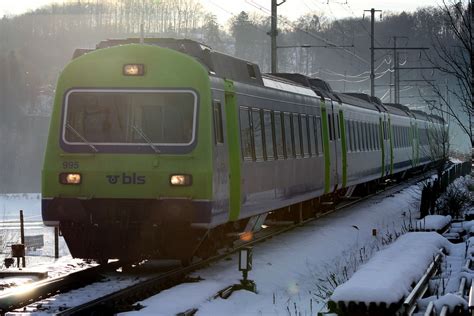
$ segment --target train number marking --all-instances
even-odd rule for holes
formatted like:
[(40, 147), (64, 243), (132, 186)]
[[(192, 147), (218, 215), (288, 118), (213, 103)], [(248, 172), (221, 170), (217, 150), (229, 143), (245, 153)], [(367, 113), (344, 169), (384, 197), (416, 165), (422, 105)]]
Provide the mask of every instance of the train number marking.
[(64, 161), (62, 164), (63, 169), (79, 169), (80, 166), (78, 161)]

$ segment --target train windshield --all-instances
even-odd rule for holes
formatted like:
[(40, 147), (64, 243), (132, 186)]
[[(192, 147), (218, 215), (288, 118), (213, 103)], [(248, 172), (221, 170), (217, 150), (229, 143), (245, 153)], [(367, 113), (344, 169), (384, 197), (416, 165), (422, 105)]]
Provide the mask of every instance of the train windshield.
[(197, 98), (195, 93), (191, 91), (156, 91), (148, 90), (144, 91), (84, 90), (74, 90), (67, 95), (65, 109), (66, 113), (63, 124), (63, 138), (67, 144), (85, 144), (90, 146), (99, 145), (139, 145), (150, 146), (157, 152), (155, 145), (171, 145), (178, 146), (191, 144), (194, 140), (194, 136)]

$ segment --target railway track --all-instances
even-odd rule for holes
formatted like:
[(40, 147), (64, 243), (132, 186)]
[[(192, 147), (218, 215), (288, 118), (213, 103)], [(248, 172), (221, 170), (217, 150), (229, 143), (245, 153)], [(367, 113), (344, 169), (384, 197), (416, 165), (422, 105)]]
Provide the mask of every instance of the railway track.
[[(338, 204), (330, 210), (317, 216), (295, 223), (282, 226), (271, 226), (254, 235), (251, 241), (237, 240), (232, 248), (220, 251), (220, 253), (205, 260), (195, 262), (185, 267), (177, 267), (161, 273), (156, 273), (142, 281), (122, 289), (73, 307), (65, 307), (54, 313), (58, 315), (88, 315), (94, 313), (107, 314), (140, 309), (136, 302), (143, 300), (160, 292), (184, 282), (191, 282), (196, 280), (186, 278), (189, 274), (207, 266), (212, 263), (221, 260), (245, 247), (251, 246), (306, 224), (335, 211), (347, 208), (381, 194), (390, 195), (431, 175), (420, 175), (412, 178), (407, 181), (386, 186), (383, 190), (354, 200), (345, 200)], [(104, 267), (100, 266), (95, 271), (88, 271), (88, 276), (81, 271), (65, 277), (45, 281), (45, 285), (38, 284), (38, 290), (34, 285), (34, 296), (6, 297), (0, 296), (0, 306), (2, 313), (20, 308), (47, 297), (91, 284), (99, 281), (100, 276), (105, 272), (115, 270), (121, 266), (117, 261), (113, 266), (108, 265)]]
[(36, 301), (55, 295), (75, 289), (100, 280), (102, 273), (115, 270), (122, 265), (118, 262), (113, 262), (106, 265), (101, 265), (71, 273), (66, 275), (39, 281), (17, 287), (0, 296), (0, 314), (2, 314), (28, 305)]

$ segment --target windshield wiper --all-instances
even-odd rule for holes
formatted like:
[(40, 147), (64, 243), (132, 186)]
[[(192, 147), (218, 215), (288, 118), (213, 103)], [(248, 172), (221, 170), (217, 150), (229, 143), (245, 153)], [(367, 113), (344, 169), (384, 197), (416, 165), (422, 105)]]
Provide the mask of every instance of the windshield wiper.
[(156, 153), (160, 153), (160, 151), (153, 143), (145, 134), (142, 130), (134, 125), (131, 125), (132, 128), (146, 141), (155, 152)]
[(96, 153), (100, 151), (86, 139), (75, 129), (68, 123), (66, 123), (66, 127), (68, 128), (77, 136), (86, 144), (96, 152)]

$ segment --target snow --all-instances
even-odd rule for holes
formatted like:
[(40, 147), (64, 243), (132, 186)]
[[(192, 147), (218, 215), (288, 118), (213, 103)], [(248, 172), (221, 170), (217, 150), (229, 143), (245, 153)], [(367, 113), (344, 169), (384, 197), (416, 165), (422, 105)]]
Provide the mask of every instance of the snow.
[[(192, 273), (192, 277), (202, 277), (202, 281), (195, 283), (185, 283), (162, 292), (139, 303), (146, 307), (140, 311), (124, 313), (127, 315), (174, 315), (194, 308), (198, 309), (196, 315), (273, 315), (304, 314), (313, 315), (324, 308), (326, 300), (332, 291), (331, 276), (336, 274), (338, 284), (343, 282), (364, 262), (387, 243), (393, 240), (415, 222), (411, 210), (418, 210), (419, 204), (420, 190), (418, 186), (412, 186), (400, 192), (400, 188), (387, 191), (381, 196), (375, 197), (345, 210), (338, 211), (304, 226), (255, 246), (253, 250), (253, 269), (249, 274), (249, 279), (254, 280), (257, 286), (257, 293), (242, 291), (234, 292), (228, 299), (214, 298), (215, 294), (228, 286), (239, 283), (242, 276), (237, 267), (238, 254), (231, 255), (228, 259), (213, 264), (208, 268)], [(377, 229), (377, 236), (372, 236), (372, 229)]]
[[(396, 240), (403, 240), (404, 236), (400, 236), (415, 227), (419, 207), (420, 187), (404, 185), (405, 189), (396, 188), (345, 210), (338, 211), (292, 231), (271, 239), (254, 247), (253, 270), (249, 272), (249, 279), (254, 280), (257, 286), (257, 293), (242, 291), (234, 292), (228, 299), (214, 298), (219, 291), (231, 285), (239, 283), (242, 276), (237, 267), (238, 254), (231, 255), (226, 260), (222, 260), (194, 273), (190, 277), (202, 277), (201, 281), (193, 283), (185, 283), (169, 289), (139, 303), (144, 306), (143, 310), (125, 313), (125, 315), (174, 315), (194, 308), (198, 310), (195, 315), (293, 315), (302, 314), (313, 315), (324, 308), (327, 300), (333, 293), (336, 286), (345, 283), (357, 271), (362, 269), (371, 257), (375, 257), (378, 250), (383, 249)], [(129, 281), (119, 276), (107, 278), (107, 282), (103, 282), (52, 298), (42, 303), (44, 316), (58, 311), (58, 306), (71, 306), (100, 295), (126, 286)], [(464, 243), (448, 246), (450, 253), (446, 258), (452, 275), (445, 287), (448, 291), (457, 291), (460, 277), (465, 276), (471, 281), (474, 271), (465, 268), (465, 253), (474, 254), (474, 238), (468, 246)], [(69, 256), (65, 245), (61, 243), (61, 258), (57, 261), (44, 255), (51, 245), (47, 244), (40, 254), (43, 263), (38, 270), (61, 273), (79, 268), (81, 261), (76, 261)], [(11, 219), (17, 219), (17, 209), (39, 209), (40, 200), (26, 195), (24, 207), (20, 198), (11, 195), (7, 198), (0, 197), (0, 207), (4, 209), (14, 209)], [(426, 238), (432, 241), (430, 260), (437, 246), (449, 244), (446, 240), (442, 242), (435, 237)], [(474, 221), (457, 225), (469, 232), (474, 225)], [(434, 236), (436, 233), (412, 233), (418, 236)], [(445, 293), (437, 295), (451, 303), (455, 298), (444, 298)], [(402, 264), (389, 270), (396, 271), (404, 268)], [(423, 247), (419, 246), (416, 250), (417, 257)], [(411, 262), (406, 261), (405, 265), (413, 269)], [(371, 236), (374, 228), (377, 232), (376, 236)], [(420, 268), (424, 272), (426, 265)]]
[(438, 231), (442, 229), (448, 225), (451, 221), (451, 216), (447, 215), (448, 216), (436, 215), (428, 215), (423, 218), (417, 221), (416, 226), (417, 230), (432, 231)]
[(388, 304), (397, 303), (411, 291), (412, 287), (411, 285), (419, 280), (425, 272), (427, 268), (441, 248), (448, 249), (450, 244), (440, 234), (433, 232), (412, 232), (402, 236), (387, 248), (377, 253), (369, 262), (364, 265), (354, 274), (350, 280), (337, 288), (331, 297), (331, 301), (360, 302), (364, 302), (368, 304), (371, 302), (379, 303), (384, 302)]

